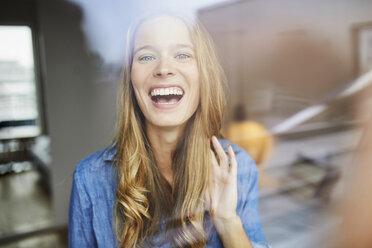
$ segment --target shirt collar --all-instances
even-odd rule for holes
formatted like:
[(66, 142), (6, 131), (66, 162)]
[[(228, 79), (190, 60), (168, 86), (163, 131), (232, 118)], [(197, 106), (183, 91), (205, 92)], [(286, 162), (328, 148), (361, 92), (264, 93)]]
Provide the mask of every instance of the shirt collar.
[(115, 155), (117, 147), (117, 145), (113, 145), (109, 146), (109, 147), (105, 149), (104, 156), (103, 154), (104, 161), (114, 161), (115, 159)]

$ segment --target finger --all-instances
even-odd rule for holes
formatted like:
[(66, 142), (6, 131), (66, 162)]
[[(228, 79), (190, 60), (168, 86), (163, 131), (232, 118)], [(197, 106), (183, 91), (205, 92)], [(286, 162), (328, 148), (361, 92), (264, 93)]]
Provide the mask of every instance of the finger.
[(216, 177), (217, 175), (218, 177), (219, 173), (220, 169), (221, 169), (215, 156), (212, 150), (210, 150), (211, 156), (212, 170), (210, 176), (211, 176), (211, 180), (214, 181)]
[(211, 207), (211, 194), (209, 188), (207, 188), (204, 196), (204, 204), (205, 210), (209, 211)]
[(215, 150), (219, 158), (220, 163), (220, 167), (227, 169), (228, 167), (228, 160), (226, 155), (221, 145), (218, 140), (214, 135), (212, 138), (212, 143)]
[(231, 146), (230, 145), (228, 149), (228, 153), (230, 160), (230, 172), (235, 179), (237, 175), (237, 169), (238, 165), (236, 159), (235, 154)]
[(211, 156), (211, 160), (213, 167), (214, 167), (218, 168), (219, 166), (218, 162), (215, 156), (215, 155), (212, 150), (210, 150)]

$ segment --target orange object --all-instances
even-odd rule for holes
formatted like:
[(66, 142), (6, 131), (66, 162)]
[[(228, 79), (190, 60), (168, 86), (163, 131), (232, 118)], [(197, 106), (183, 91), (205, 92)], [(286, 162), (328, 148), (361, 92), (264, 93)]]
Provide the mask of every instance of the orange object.
[(273, 137), (269, 131), (264, 127), (258, 123), (253, 121), (240, 121), (238, 122), (234, 122), (228, 127), (227, 134), (230, 141), (240, 146), (247, 151), (247, 152), (252, 158), (256, 163), (259, 168), (268, 158), (271, 153), (274, 146), (274, 141)]

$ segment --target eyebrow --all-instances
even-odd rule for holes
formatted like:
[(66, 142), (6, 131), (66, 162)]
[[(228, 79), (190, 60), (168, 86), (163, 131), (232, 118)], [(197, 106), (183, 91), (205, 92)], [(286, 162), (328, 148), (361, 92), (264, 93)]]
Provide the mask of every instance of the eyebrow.
[[(155, 47), (150, 45), (147, 45), (140, 47), (135, 50), (134, 53), (135, 54), (140, 51), (143, 50), (147, 49), (151, 50), (155, 50)], [(193, 46), (185, 44), (176, 44), (172, 47), (177, 48), (188, 48), (192, 50), (194, 50)]]
[(145, 45), (145, 46), (140, 47), (135, 50), (134, 53), (135, 54), (141, 50), (149, 49), (150, 50), (154, 50), (154, 47), (149, 45)]
[(194, 49), (193, 46), (185, 44), (177, 44), (173, 47), (180, 48), (188, 48), (193, 50)]

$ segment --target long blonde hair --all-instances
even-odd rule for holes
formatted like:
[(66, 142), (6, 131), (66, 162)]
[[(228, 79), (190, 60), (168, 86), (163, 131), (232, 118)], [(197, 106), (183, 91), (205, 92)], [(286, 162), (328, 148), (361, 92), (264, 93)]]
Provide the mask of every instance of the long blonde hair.
[[(211, 39), (204, 29), (196, 22), (190, 24), (180, 18), (187, 26), (194, 44), (199, 73), (200, 90), (201, 94), (199, 106), (194, 114), (187, 122), (184, 134), (172, 156), (172, 163), (174, 175), (174, 186), (173, 191), (161, 175), (156, 166), (151, 146), (145, 130), (145, 119), (138, 105), (134, 92), (131, 80), (131, 69), (133, 57), (133, 45), (136, 31), (144, 20), (149, 20), (144, 18), (133, 26), (128, 32), (125, 62), (123, 68), (121, 77), (120, 108), (117, 130), (114, 145), (116, 149), (115, 156), (119, 182), (116, 193), (115, 215), (116, 231), (121, 247), (141, 247), (156, 241), (163, 242), (167, 239), (173, 247), (205, 247), (207, 236), (205, 229), (205, 207), (204, 198), (209, 184), (210, 166), (210, 137), (214, 135), (219, 136), (223, 114), (226, 103), (226, 82), (224, 73), (218, 61)], [(165, 231), (161, 236), (159, 230)]]

